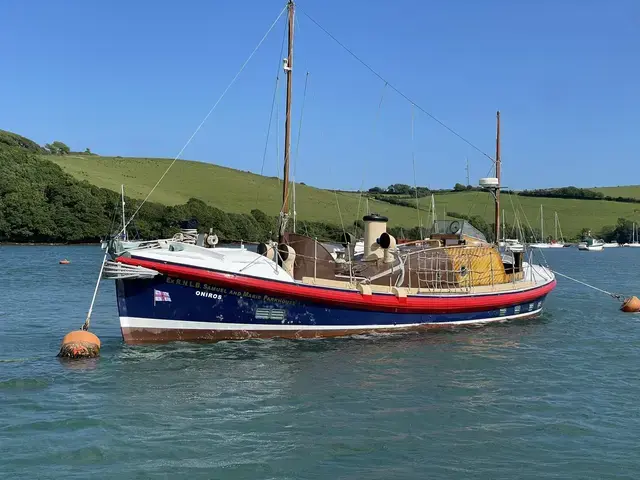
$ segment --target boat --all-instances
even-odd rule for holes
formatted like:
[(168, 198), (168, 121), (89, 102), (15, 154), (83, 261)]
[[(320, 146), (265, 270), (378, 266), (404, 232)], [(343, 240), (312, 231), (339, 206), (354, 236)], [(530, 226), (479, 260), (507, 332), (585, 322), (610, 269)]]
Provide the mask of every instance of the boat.
[[(520, 253), (524, 252), (524, 246), (518, 239), (506, 238), (506, 230), (505, 219), (506, 217), (504, 209), (502, 212), (502, 229), (503, 239), (497, 244), (501, 249), (505, 251), (516, 252)], [(516, 216), (516, 224), (518, 222)]]
[(632, 236), (631, 241), (632, 242), (623, 244), (623, 247), (630, 247), (635, 248), (640, 247), (640, 243), (638, 240), (638, 232), (637, 227), (635, 222), (634, 221), (632, 228)]
[(620, 247), (620, 244), (617, 242), (606, 242), (603, 244), (603, 248), (615, 248)]
[[(560, 228), (558, 216), (557, 212), (554, 212), (554, 240), (553, 238), (548, 248), (564, 248), (565, 244), (561, 228)], [(558, 237), (558, 229), (560, 232), (560, 237)], [(557, 239), (560, 238), (560, 241)]]
[(541, 233), (541, 242), (530, 244), (530, 248), (544, 249), (555, 248), (565, 248), (565, 243), (562, 237), (562, 232), (560, 228), (560, 235), (561, 241), (558, 241), (558, 236), (559, 222), (557, 212), (554, 212), (554, 221), (555, 235), (551, 242), (544, 242), (544, 230), (543, 211), (543, 207), (544, 206), (540, 205)]
[[(363, 253), (355, 256), (355, 243), (345, 235), (343, 246), (348, 253), (346, 262), (336, 262), (325, 246), (315, 238), (288, 231), (291, 92), (292, 88), (294, 4), (291, 0), (287, 2), (289, 30), (288, 52), (284, 65), (287, 84), (285, 125), (284, 172), (282, 187), (282, 207), (276, 239), (265, 239), (256, 249), (220, 247), (211, 239), (212, 233), (196, 233), (194, 243), (183, 242), (178, 234), (172, 239), (147, 242), (144, 248), (126, 244), (117, 236), (111, 239), (107, 258), (102, 267), (103, 278), (114, 280), (122, 337), (127, 344), (155, 343), (173, 341), (210, 341), (281, 337), (294, 339), (427, 330), (533, 318), (541, 314), (545, 299), (556, 287), (556, 278), (549, 268), (534, 263), (521, 252), (500, 252), (496, 243), (491, 243), (469, 223), (463, 220), (440, 221), (437, 230), (426, 239), (400, 245), (387, 231), (387, 217), (372, 212), (364, 216)], [(500, 148), (500, 117), (498, 111), (496, 122), (496, 177), (481, 179), (480, 185), (494, 196), (496, 205), (495, 238), (499, 240)]]
[(541, 237), (541, 241), (539, 242), (533, 243), (529, 245), (530, 248), (541, 249), (545, 249), (550, 248), (550, 244), (546, 242), (542, 241), (544, 240), (544, 234), (543, 207), (544, 206), (540, 205), (540, 215)]
[(59, 264), (70, 264), (70, 261), (67, 259), (63, 259), (59, 261)]
[[(127, 230), (128, 224), (126, 220), (125, 209), (125, 203), (124, 186), (122, 183), (121, 188), (121, 214), (122, 228), (118, 234), (121, 241), (121, 248), (134, 247), (139, 246), (141, 242), (140, 241), (130, 240)], [(106, 250), (109, 245), (109, 240), (108, 236), (101, 240), (101, 249)]]
[(508, 251), (521, 253), (524, 252), (524, 245), (517, 239), (512, 239), (506, 238), (498, 245)]
[(590, 231), (585, 236), (581, 242), (577, 246), (578, 250), (583, 251), (602, 251), (604, 248), (604, 241), (593, 238)]

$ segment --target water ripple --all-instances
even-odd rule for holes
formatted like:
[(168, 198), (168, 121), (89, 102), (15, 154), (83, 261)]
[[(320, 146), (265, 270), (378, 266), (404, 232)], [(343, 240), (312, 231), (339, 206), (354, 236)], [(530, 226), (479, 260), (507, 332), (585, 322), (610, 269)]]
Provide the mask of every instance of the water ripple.
[[(101, 251), (93, 247), (3, 247), (2, 270), (0, 289), (11, 292), (14, 301), (4, 304), (0, 324), (0, 443), (2, 447), (1, 478), (139, 478), (408, 479), (412, 478), (563, 479), (637, 478), (640, 462), (636, 453), (640, 422), (635, 406), (640, 395), (640, 317), (619, 313), (613, 300), (563, 280), (549, 299), (547, 312), (538, 320), (447, 332), (373, 335), (332, 340), (223, 342), (215, 345), (181, 344), (130, 347), (122, 344), (116, 316), (113, 285), (103, 283), (91, 325), (103, 341), (102, 357), (76, 363), (55, 357), (63, 334), (83, 322)], [(610, 290), (639, 293), (640, 285), (632, 266), (638, 263), (631, 248), (591, 255), (570, 251), (545, 254), (555, 269)], [(49, 302), (33, 302), (38, 289), (47, 289)], [(57, 258), (72, 258), (63, 278)], [(38, 271), (38, 284), (16, 280)]]

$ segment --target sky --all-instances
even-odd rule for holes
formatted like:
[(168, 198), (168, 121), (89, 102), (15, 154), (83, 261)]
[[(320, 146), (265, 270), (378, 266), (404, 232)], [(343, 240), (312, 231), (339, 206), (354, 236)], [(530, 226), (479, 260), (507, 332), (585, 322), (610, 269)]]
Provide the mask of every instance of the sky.
[[(466, 181), (465, 163), (468, 158), (472, 185), (490, 173), (495, 152), (495, 112), (501, 112), (503, 186), (518, 189), (573, 185), (583, 187), (640, 184), (635, 174), (640, 160), (640, 3), (636, 0), (349, 0), (301, 0), (297, 1), (293, 76), (292, 167), (297, 181), (324, 188), (353, 189), (404, 183), (445, 189)], [(0, 128), (19, 133), (42, 144), (60, 139), (74, 149), (109, 155), (175, 158), (285, 6), (285, 0), (182, 0), (150, 0), (94, 2), (83, 0), (3, 0), (0, 4)], [(273, 176), (282, 174), (285, 91), (282, 64), (286, 14), (282, 16), (180, 157)], [(310, 16), (384, 78), (378, 78), (309, 20)], [(466, 139), (472, 147), (420, 111), (425, 110)], [(394, 91), (385, 81), (411, 99), (415, 106)]]

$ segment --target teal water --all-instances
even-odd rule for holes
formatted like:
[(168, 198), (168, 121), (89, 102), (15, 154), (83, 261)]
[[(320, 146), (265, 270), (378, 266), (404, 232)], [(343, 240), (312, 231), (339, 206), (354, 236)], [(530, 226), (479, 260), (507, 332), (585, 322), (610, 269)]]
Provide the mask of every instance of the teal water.
[[(0, 259), (0, 478), (58, 478), (401, 479), (452, 478), (505, 479), (631, 479), (640, 476), (638, 441), (640, 434), (640, 316), (620, 313), (611, 298), (562, 279), (546, 304), (547, 313), (539, 320), (437, 334), (410, 334), (327, 340), (268, 340), (200, 345), (126, 346), (121, 342), (112, 283), (103, 281), (91, 325), (104, 344), (100, 359), (69, 363), (56, 358), (62, 336), (83, 324), (102, 255), (99, 247), (0, 247)], [(637, 274), (640, 251), (620, 248), (599, 252), (579, 252), (575, 249), (544, 252), (551, 267), (606, 289), (640, 295), (640, 279)], [(58, 265), (59, 258), (70, 258), (71, 265)]]

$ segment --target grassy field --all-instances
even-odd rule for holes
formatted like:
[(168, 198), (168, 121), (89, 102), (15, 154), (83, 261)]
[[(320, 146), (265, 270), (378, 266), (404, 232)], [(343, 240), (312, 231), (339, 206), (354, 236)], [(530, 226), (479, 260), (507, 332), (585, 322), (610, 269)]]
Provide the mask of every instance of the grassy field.
[[(631, 220), (640, 221), (640, 204), (625, 203), (602, 201), (528, 197), (513, 195), (501, 195), (501, 205), (505, 212), (507, 222), (512, 224), (514, 217), (514, 211), (518, 211), (521, 222), (525, 224), (524, 215), (534, 228), (540, 229), (540, 205), (543, 205), (544, 221), (544, 231), (548, 234), (553, 234), (554, 224), (554, 212), (557, 212), (561, 229), (566, 238), (574, 237), (584, 228), (589, 228), (596, 232), (606, 225), (614, 225), (619, 217), (624, 217)], [(480, 215), (493, 224), (493, 199), (482, 192), (462, 192), (436, 195), (437, 210), (441, 211), (446, 207), (447, 212), (455, 212), (470, 215)]]
[[(279, 180), (205, 163), (189, 161), (178, 161), (149, 200), (169, 205), (185, 203), (192, 196), (228, 212), (244, 213), (256, 208), (275, 216), (281, 208), (281, 189)], [(544, 207), (545, 232), (552, 234), (554, 210), (558, 212), (560, 224), (565, 237), (574, 237), (583, 227), (597, 231), (606, 225), (614, 225), (620, 216), (640, 222), (640, 204), (580, 200), (511, 196), (503, 195), (502, 203), (508, 222), (513, 221), (515, 208), (524, 224), (523, 213), (534, 227), (540, 228), (540, 204)], [(76, 178), (116, 191), (124, 184), (126, 195), (138, 199), (144, 198), (163, 173), (171, 161), (166, 159), (122, 158), (71, 155), (67, 156), (47, 156)], [(336, 193), (298, 184), (296, 189), (298, 219), (324, 222), (340, 225), (340, 218), (336, 204)], [(436, 196), (436, 207), (441, 219), (444, 211), (481, 216), (491, 223), (493, 218), (493, 201), (489, 194), (482, 192), (443, 193)], [(390, 225), (409, 227), (418, 225), (416, 209), (369, 200), (370, 211), (386, 215), (390, 218)], [(362, 217), (365, 206), (361, 204), (358, 216), (359, 194), (338, 193), (337, 198), (344, 223), (350, 225), (357, 218)], [(613, 187), (597, 189), (609, 195), (640, 196), (640, 187)], [(429, 209), (429, 198), (420, 199), (422, 208)], [(422, 218), (426, 222), (426, 212)]]
[(604, 187), (592, 188), (596, 191), (601, 192), (605, 195), (616, 197), (626, 197), (640, 199), (640, 185), (630, 185), (626, 186)]
[[(178, 160), (148, 200), (169, 205), (182, 204), (192, 197), (198, 198), (226, 212), (245, 213), (257, 208), (271, 215), (278, 215), (282, 205), (282, 192), (281, 181), (274, 177), (264, 177), (250, 173), (200, 162)], [(46, 156), (76, 178), (116, 191), (124, 184), (126, 195), (138, 199), (144, 199), (172, 161), (166, 159), (120, 158), (77, 155), (65, 156)], [(352, 225), (355, 219), (362, 217), (366, 207), (363, 200), (359, 208), (359, 195), (332, 192), (298, 184), (296, 188), (296, 208), (299, 220), (318, 221), (341, 225), (337, 203), (345, 225)], [(369, 200), (370, 211), (389, 216), (391, 226), (413, 227), (418, 224), (417, 213), (415, 209), (373, 200)]]

